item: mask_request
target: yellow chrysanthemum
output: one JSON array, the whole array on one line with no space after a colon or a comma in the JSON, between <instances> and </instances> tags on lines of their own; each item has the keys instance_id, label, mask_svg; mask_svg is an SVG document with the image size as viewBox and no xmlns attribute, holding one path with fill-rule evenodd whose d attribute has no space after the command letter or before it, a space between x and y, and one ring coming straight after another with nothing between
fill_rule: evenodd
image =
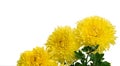
<instances>
[{"instance_id":1,"label":"yellow chrysanthemum","mask_svg":"<svg viewBox=\"0 0 120 66\"><path fill-rule=\"evenodd\" d=\"M77 39L79 42L80 44L82 40L82 43L86 46L95 46L97 43L99 46L100 47L96 50L101 53L102 52L105 50L109 49L110 45L110 44L114 44L115 42L116 37L115 37L114 33L115 35L115 29L113 25L107 20L101 17L97 16L91 16L93 17L89 17L84 19L80 21L78 21L77 26L76 30L75 28L75 33L77 37Z\"/></svg>"},{"instance_id":2,"label":"yellow chrysanthemum","mask_svg":"<svg viewBox=\"0 0 120 66\"><path fill-rule=\"evenodd\" d=\"M75 43L75 35L73 34L73 30L68 26L64 26L66 27L59 27L55 29L55 30L49 37L46 44L47 48L48 51L53 59L60 62L60 63L64 63L64 62L69 64L70 63L75 60L74 51L78 50L79 46L79 44Z\"/></svg>"},{"instance_id":3,"label":"yellow chrysanthemum","mask_svg":"<svg viewBox=\"0 0 120 66\"><path fill-rule=\"evenodd\" d=\"M58 66L56 62L50 59L50 58L48 54L44 49L44 48L37 47L35 48L31 51L25 51L25 52L21 54L20 58L17 63L17 66Z\"/></svg>"}]
</instances>

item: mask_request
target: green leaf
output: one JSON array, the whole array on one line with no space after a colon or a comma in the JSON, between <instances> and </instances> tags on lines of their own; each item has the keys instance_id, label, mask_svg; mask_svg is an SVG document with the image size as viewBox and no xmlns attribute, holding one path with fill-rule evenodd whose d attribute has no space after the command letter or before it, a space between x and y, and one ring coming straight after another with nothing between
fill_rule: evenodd
<instances>
[{"instance_id":1,"label":"green leaf","mask_svg":"<svg viewBox=\"0 0 120 66\"><path fill-rule=\"evenodd\" d=\"M79 49L79 51L75 51L75 55L78 59L82 59L86 57L85 56Z\"/></svg>"},{"instance_id":2,"label":"green leaf","mask_svg":"<svg viewBox=\"0 0 120 66\"><path fill-rule=\"evenodd\" d=\"M80 62L77 62L77 61L73 63L74 64L70 66L110 66L110 63L106 61L105 62L103 57L104 55L102 52L101 54L97 52L98 53L91 53L93 52L100 46L97 45L95 46L87 46L83 48L82 47L82 51L78 50L80 51L75 51L75 55L78 59Z\"/></svg>"},{"instance_id":3,"label":"green leaf","mask_svg":"<svg viewBox=\"0 0 120 66\"><path fill-rule=\"evenodd\" d=\"M100 45L95 45L97 46L91 46L91 50L90 51L92 52L96 50L99 46Z\"/></svg>"},{"instance_id":4,"label":"green leaf","mask_svg":"<svg viewBox=\"0 0 120 66\"><path fill-rule=\"evenodd\" d=\"M103 62L104 58L103 59L104 54L94 53L96 54L91 53L90 55L90 59L93 63L90 65L95 66L109 66L111 64L107 62L105 62L107 61Z\"/></svg>"},{"instance_id":5,"label":"green leaf","mask_svg":"<svg viewBox=\"0 0 120 66\"><path fill-rule=\"evenodd\" d=\"M90 60L95 61L100 61L104 60L103 55L104 57L104 54L94 53L96 54L91 53L93 54L90 54L90 58L91 56Z\"/></svg>"},{"instance_id":6,"label":"green leaf","mask_svg":"<svg viewBox=\"0 0 120 66\"><path fill-rule=\"evenodd\" d=\"M83 53L84 52L87 52L92 48L88 46L84 46L86 47L82 48Z\"/></svg>"},{"instance_id":7,"label":"green leaf","mask_svg":"<svg viewBox=\"0 0 120 66\"><path fill-rule=\"evenodd\" d=\"M82 49L83 52L92 52L96 50L99 46L100 45L95 45L97 46L86 46L83 48Z\"/></svg>"},{"instance_id":8,"label":"green leaf","mask_svg":"<svg viewBox=\"0 0 120 66\"><path fill-rule=\"evenodd\" d=\"M101 63L101 66L111 66L109 62L105 61Z\"/></svg>"}]
</instances>

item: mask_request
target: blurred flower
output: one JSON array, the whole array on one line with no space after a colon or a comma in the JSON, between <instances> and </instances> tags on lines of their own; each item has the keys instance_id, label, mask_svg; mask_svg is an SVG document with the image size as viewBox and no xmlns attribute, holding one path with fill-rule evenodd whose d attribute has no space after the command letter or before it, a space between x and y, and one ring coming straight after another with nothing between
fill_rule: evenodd
<instances>
[{"instance_id":1,"label":"blurred flower","mask_svg":"<svg viewBox=\"0 0 120 66\"><path fill-rule=\"evenodd\" d=\"M37 47L35 48L31 51L26 51L21 54L20 58L17 63L17 66L58 66L55 61L51 60L50 59L49 55L48 54L44 49L44 48Z\"/></svg>"},{"instance_id":2,"label":"blurred flower","mask_svg":"<svg viewBox=\"0 0 120 66\"><path fill-rule=\"evenodd\" d=\"M73 62L74 60L75 62L75 58L76 59L74 55L74 51L78 50L80 46L78 46L80 45L76 43L74 33L73 35L73 30L68 26L64 26L66 27L59 27L55 29L55 30L49 37L46 44L47 49L53 59L60 62L61 63L68 63L69 64Z\"/></svg>"},{"instance_id":3,"label":"blurred flower","mask_svg":"<svg viewBox=\"0 0 120 66\"><path fill-rule=\"evenodd\" d=\"M93 17L89 17L84 19L80 21L78 21L77 26L76 30L75 28L75 33L77 37L76 38L79 43L81 43L82 40L82 44L84 44L86 46L94 46L98 44L99 46L100 47L96 50L101 53L102 52L105 50L109 49L110 45L110 44L114 44L115 42L116 36L114 35L115 33L115 29L113 25L107 20L101 17L97 16L91 16Z\"/></svg>"}]
</instances>

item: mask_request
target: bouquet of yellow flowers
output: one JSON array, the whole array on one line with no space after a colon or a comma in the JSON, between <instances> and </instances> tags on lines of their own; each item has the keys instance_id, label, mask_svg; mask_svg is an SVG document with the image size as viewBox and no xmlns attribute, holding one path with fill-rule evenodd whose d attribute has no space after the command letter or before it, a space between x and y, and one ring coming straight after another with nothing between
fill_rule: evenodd
<instances>
[{"instance_id":1,"label":"bouquet of yellow flowers","mask_svg":"<svg viewBox=\"0 0 120 66\"><path fill-rule=\"evenodd\" d=\"M45 47L39 47L33 48L33 50L22 52L19 59L17 62L17 66L111 66L111 64L107 61L105 61L104 56L104 52L110 48L110 46L115 44L115 38L116 40L115 32L116 32L114 27L108 20L98 16L92 16L83 19L77 22L77 26L74 28L69 27L71 26L60 26L56 28L48 38L46 44L45 42Z\"/></svg>"}]
</instances>

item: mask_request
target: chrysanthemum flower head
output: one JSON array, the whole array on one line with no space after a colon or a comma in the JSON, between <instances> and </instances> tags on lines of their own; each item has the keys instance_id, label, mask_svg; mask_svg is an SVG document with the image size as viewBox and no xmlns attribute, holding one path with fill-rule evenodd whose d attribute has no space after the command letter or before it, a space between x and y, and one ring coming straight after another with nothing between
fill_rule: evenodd
<instances>
[{"instance_id":1,"label":"chrysanthemum flower head","mask_svg":"<svg viewBox=\"0 0 120 66\"><path fill-rule=\"evenodd\" d=\"M83 45L84 43L84 46L92 46L99 45L99 48L96 50L101 53L102 52L105 50L109 49L111 43L113 45L115 42L116 37L115 34L115 29L113 25L107 20L101 17L97 16L90 16L92 17L88 17L80 21L78 21L77 26L76 30L75 28L75 33L77 37L76 38L79 43L81 43L81 40Z\"/></svg>"},{"instance_id":2,"label":"chrysanthemum flower head","mask_svg":"<svg viewBox=\"0 0 120 66\"><path fill-rule=\"evenodd\" d=\"M17 66L58 66L56 62L50 59L50 57L47 52L47 51L44 50L44 48L37 47L35 48L31 51L26 51L21 54L20 58L17 63Z\"/></svg>"},{"instance_id":3,"label":"chrysanthemum flower head","mask_svg":"<svg viewBox=\"0 0 120 66\"><path fill-rule=\"evenodd\" d=\"M65 27L60 27L56 28L54 32L49 36L46 44L47 49L53 59L60 62L61 63L65 63L63 62L68 63L70 63L75 60L74 51L78 50L80 46L78 46L80 45L76 43L75 38L75 34L74 36L72 28L68 26L63 26Z\"/></svg>"}]
</instances>

